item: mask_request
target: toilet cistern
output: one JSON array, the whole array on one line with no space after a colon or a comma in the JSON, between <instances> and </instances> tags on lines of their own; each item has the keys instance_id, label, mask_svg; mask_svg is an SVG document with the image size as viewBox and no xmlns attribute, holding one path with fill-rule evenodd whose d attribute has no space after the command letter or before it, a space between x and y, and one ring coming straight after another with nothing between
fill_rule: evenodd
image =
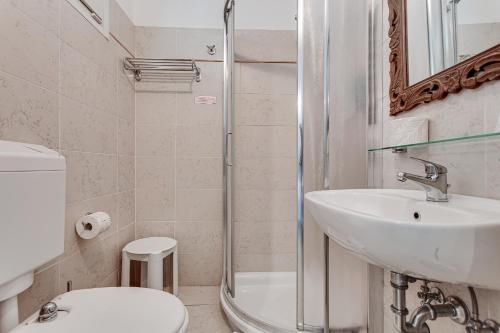
<instances>
[{"instance_id":1,"label":"toilet cistern","mask_svg":"<svg viewBox=\"0 0 500 333\"><path fill-rule=\"evenodd\" d=\"M0 261L6 269L0 270L0 333L7 333L19 323L17 295L32 286L34 278L34 270L58 256L64 252L65 174L66 166L64 157L57 152L41 146L0 140L0 204L2 232L0 234Z\"/></svg>"}]
</instances>

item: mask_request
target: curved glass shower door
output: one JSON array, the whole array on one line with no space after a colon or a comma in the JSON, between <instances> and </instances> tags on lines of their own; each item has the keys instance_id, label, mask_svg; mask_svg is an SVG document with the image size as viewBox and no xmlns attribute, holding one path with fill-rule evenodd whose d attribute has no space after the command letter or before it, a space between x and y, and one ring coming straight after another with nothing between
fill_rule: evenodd
<instances>
[{"instance_id":1,"label":"curved glass shower door","mask_svg":"<svg viewBox=\"0 0 500 333\"><path fill-rule=\"evenodd\" d=\"M284 0L276 1L228 0L225 9L225 52L224 158L225 192L224 200L225 252L224 283L222 293L222 305L231 322L239 327L242 332L327 332L323 326L330 321L329 328L341 332L367 332L368 318L373 321L374 316L368 316L368 266L334 243L324 239L320 230L304 209L303 191L366 187L366 128L368 105L369 16L372 1L332 0ZM257 2L262 3L261 17L246 17L253 12L244 6ZM265 15L272 16L266 27L247 26L252 22L266 22ZM243 27L235 25L235 8L240 14ZM329 259L330 279L325 279L325 263Z\"/></svg>"},{"instance_id":2,"label":"curved glass shower door","mask_svg":"<svg viewBox=\"0 0 500 333\"><path fill-rule=\"evenodd\" d=\"M224 248L223 287L233 298L235 295L233 253L233 213L232 215L233 202L232 198L233 188L232 184L233 178L233 165L232 161L233 151L232 136L234 104L233 97L234 83L233 85L234 73L234 0L226 0L223 14L224 16L224 79L223 132L223 202L224 238Z\"/></svg>"},{"instance_id":3,"label":"curved glass shower door","mask_svg":"<svg viewBox=\"0 0 500 333\"><path fill-rule=\"evenodd\" d=\"M255 6L252 0L227 1L224 10L225 33L224 100L224 219L225 241L224 276L225 290L223 295L238 317L265 332L296 332L296 186L296 159L297 86L295 5L282 10L279 17L270 12L264 12L268 17L261 20L247 16ZM243 13L240 20L245 23L244 29L235 29L236 13ZM252 22L268 21L261 27Z\"/></svg>"}]
</instances>

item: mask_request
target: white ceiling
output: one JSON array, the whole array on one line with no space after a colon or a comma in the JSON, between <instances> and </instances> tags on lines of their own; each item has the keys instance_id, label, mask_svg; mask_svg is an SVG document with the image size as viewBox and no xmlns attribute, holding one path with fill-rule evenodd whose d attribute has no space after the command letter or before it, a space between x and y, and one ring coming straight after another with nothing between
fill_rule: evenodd
<instances>
[{"instance_id":1,"label":"white ceiling","mask_svg":"<svg viewBox=\"0 0 500 333\"><path fill-rule=\"evenodd\" d=\"M221 29L223 25L223 9L225 0L117 0L136 26L178 27L183 28L216 28ZM295 30L296 26L295 18L296 10L296 0L236 0L236 29L289 30Z\"/></svg>"}]
</instances>

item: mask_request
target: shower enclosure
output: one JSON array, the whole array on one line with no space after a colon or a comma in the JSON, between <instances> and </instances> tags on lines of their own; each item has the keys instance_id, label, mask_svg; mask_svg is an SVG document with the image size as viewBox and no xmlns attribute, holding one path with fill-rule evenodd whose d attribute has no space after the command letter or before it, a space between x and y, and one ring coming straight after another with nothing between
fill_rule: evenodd
<instances>
[{"instance_id":1,"label":"shower enclosure","mask_svg":"<svg viewBox=\"0 0 500 333\"><path fill-rule=\"evenodd\" d=\"M245 322L251 323L249 327L258 327L262 330L275 332L295 330L296 247L295 242L295 170L296 88L296 30L253 30L235 29L235 14L237 6L245 3L227 0L224 9L225 62L224 71L224 156L223 160L224 190L224 283L222 293L224 305ZM249 49L258 38L268 46L275 46L281 50L271 52L263 48L258 52ZM288 20L294 22L293 13Z\"/></svg>"},{"instance_id":2,"label":"shower enclosure","mask_svg":"<svg viewBox=\"0 0 500 333\"><path fill-rule=\"evenodd\" d=\"M221 294L222 305L231 323L244 332L325 332L324 323L339 332L366 332L368 328L368 303L380 305L382 299L372 299L367 285L372 269L324 237L305 210L303 197L305 192L317 190L367 187L366 131L370 91L369 79L370 45L373 36L371 22L381 19L380 9L374 10L372 1L332 0L297 0L297 29L293 31L247 31L236 28L235 14L247 0L226 0L224 10L224 162L224 267ZM291 33L294 39L287 43ZM330 266L329 278L326 269ZM370 323L376 321L372 315Z\"/></svg>"}]
</instances>

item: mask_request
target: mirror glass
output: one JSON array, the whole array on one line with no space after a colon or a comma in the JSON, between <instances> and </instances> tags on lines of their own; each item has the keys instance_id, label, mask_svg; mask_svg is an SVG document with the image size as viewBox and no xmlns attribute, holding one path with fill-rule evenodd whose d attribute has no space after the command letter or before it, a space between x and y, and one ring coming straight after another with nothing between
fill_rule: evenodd
<instances>
[{"instance_id":1,"label":"mirror glass","mask_svg":"<svg viewBox=\"0 0 500 333\"><path fill-rule=\"evenodd\" d=\"M409 85L412 85L444 70L500 43L500 0L407 0L406 14L407 18L408 67Z\"/></svg>"}]
</instances>

